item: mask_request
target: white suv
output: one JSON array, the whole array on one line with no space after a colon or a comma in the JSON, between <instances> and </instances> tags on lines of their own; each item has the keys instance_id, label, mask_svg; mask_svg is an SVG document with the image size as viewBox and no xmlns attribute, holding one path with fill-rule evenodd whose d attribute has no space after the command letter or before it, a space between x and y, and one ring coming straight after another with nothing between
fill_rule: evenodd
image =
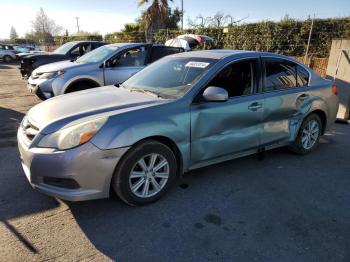
<instances>
[{"instance_id":1,"label":"white suv","mask_svg":"<svg viewBox=\"0 0 350 262\"><path fill-rule=\"evenodd\" d=\"M14 49L11 45L1 44L0 45L0 59L1 59L5 62L11 62L11 61L16 59L16 55L15 54Z\"/></svg>"}]
</instances>

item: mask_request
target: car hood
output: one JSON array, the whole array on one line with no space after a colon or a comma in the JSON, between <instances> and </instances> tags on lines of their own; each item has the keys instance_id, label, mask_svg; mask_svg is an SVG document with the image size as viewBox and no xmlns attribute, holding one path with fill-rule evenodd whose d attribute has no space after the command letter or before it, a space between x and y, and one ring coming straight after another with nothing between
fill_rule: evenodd
<instances>
[{"instance_id":1,"label":"car hood","mask_svg":"<svg viewBox=\"0 0 350 262\"><path fill-rule=\"evenodd\" d=\"M41 52L35 52L29 51L31 52L23 52L17 53L17 56L23 57L24 56L31 56L40 55L47 54L47 53L43 51Z\"/></svg>"},{"instance_id":2,"label":"car hood","mask_svg":"<svg viewBox=\"0 0 350 262\"><path fill-rule=\"evenodd\" d=\"M84 66L88 65L88 64L72 62L68 60L64 61L62 61L43 65L39 67L33 71L33 74L40 73L52 72L57 71L61 71L59 70L65 71L72 68L84 67Z\"/></svg>"},{"instance_id":3,"label":"car hood","mask_svg":"<svg viewBox=\"0 0 350 262\"><path fill-rule=\"evenodd\" d=\"M68 59L68 56L67 56L63 54L47 53L37 53L35 54L31 54L24 58L25 59Z\"/></svg>"},{"instance_id":4,"label":"car hood","mask_svg":"<svg viewBox=\"0 0 350 262\"><path fill-rule=\"evenodd\" d=\"M124 88L118 88L114 86L107 86L58 96L47 100L37 105L30 109L27 115L29 121L37 127L44 134L52 133L74 121L102 116L107 116L125 113L129 111L145 108L166 102L170 100L160 98L147 94L133 91L132 92Z\"/></svg>"}]
</instances>

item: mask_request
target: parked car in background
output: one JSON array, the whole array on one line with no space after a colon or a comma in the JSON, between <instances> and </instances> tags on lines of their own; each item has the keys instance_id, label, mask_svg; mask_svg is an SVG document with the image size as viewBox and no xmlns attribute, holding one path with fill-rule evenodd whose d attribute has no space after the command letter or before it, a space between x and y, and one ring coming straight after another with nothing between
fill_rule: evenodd
<instances>
[{"instance_id":1,"label":"parked car in background","mask_svg":"<svg viewBox=\"0 0 350 262\"><path fill-rule=\"evenodd\" d=\"M69 60L73 60L101 46L106 44L105 42L95 41L75 41L73 42L69 42L57 48L54 52L50 53L37 54L27 55L22 58L20 62L20 71L23 77L29 77L34 69L38 68L40 66L51 63L60 61Z\"/></svg>"},{"instance_id":2,"label":"parked car in background","mask_svg":"<svg viewBox=\"0 0 350 262\"><path fill-rule=\"evenodd\" d=\"M155 45L143 43L123 43L115 44L105 45L81 57L74 61L65 61L42 66L33 71L32 75L28 80L28 88L31 92L36 93L39 98L43 100L59 95L101 86L119 84L125 81L131 76L142 69L147 65L155 61L164 56L184 51L183 48L169 47L162 45Z\"/></svg>"},{"instance_id":3,"label":"parked car in background","mask_svg":"<svg viewBox=\"0 0 350 262\"><path fill-rule=\"evenodd\" d=\"M12 45L4 44L0 44L0 59L1 59L5 62L10 62L16 59L15 51L13 46Z\"/></svg>"},{"instance_id":4,"label":"parked car in background","mask_svg":"<svg viewBox=\"0 0 350 262\"><path fill-rule=\"evenodd\" d=\"M109 86L79 92L53 98L39 104L29 110L18 129L18 143L24 171L31 185L42 192L63 199L75 201L108 197L112 188L124 202L133 205L143 205L157 200L167 191L177 176L187 171L212 164L282 146L289 146L292 151L301 154L311 153L317 147L320 138L335 120L339 103L336 87L302 64L288 57L270 53L222 50L188 52L168 56L153 63L130 78L119 87ZM101 47L106 53L111 48L122 48L117 45ZM101 57L97 51L90 58Z\"/></svg>"},{"instance_id":5,"label":"parked car in background","mask_svg":"<svg viewBox=\"0 0 350 262\"><path fill-rule=\"evenodd\" d=\"M20 60L26 56L29 55L36 54L38 54L49 53L41 50L40 49L40 48L33 46L15 46L16 57L19 61Z\"/></svg>"},{"instance_id":6,"label":"parked car in background","mask_svg":"<svg viewBox=\"0 0 350 262\"><path fill-rule=\"evenodd\" d=\"M16 53L23 53L28 52L39 49L34 46L30 45L14 45L14 49Z\"/></svg>"}]
</instances>

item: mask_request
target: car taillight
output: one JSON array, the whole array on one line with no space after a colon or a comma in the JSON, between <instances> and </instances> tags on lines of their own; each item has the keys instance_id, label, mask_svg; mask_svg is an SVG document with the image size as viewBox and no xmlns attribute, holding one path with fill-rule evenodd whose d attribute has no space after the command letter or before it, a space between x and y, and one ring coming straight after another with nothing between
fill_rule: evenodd
<instances>
[{"instance_id":1,"label":"car taillight","mask_svg":"<svg viewBox=\"0 0 350 262\"><path fill-rule=\"evenodd\" d=\"M336 84L333 84L332 87L332 92L333 94L338 96L338 89Z\"/></svg>"}]
</instances>

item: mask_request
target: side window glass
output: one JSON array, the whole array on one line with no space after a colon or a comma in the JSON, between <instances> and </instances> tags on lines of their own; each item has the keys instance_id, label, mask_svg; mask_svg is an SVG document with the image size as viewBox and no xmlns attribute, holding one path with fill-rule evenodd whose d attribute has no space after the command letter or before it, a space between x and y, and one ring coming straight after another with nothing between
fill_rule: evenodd
<instances>
[{"instance_id":1,"label":"side window glass","mask_svg":"<svg viewBox=\"0 0 350 262\"><path fill-rule=\"evenodd\" d=\"M88 44L84 44L80 46L80 51L81 49L80 53L82 53L82 55L91 51L92 49L92 44L90 43Z\"/></svg>"},{"instance_id":2,"label":"side window glass","mask_svg":"<svg viewBox=\"0 0 350 262\"><path fill-rule=\"evenodd\" d=\"M253 89L254 81L254 69L255 61L248 60L245 61L234 63L226 67L216 75L215 79L212 79L208 86L215 86L223 88L227 90L229 97L233 97L251 94Z\"/></svg>"},{"instance_id":3,"label":"side window glass","mask_svg":"<svg viewBox=\"0 0 350 262\"><path fill-rule=\"evenodd\" d=\"M297 86L296 71L296 64L285 60L279 59L269 59L265 61L265 91L278 90L288 88L295 87Z\"/></svg>"},{"instance_id":4,"label":"side window glass","mask_svg":"<svg viewBox=\"0 0 350 262\"><path fill-rule=\"evenodd\" d=\"M80 46L78 46L76 47L70 51L71 56L76 57L80 56Z\"/></svg>"},{"instance_id":5,"label":"side window glass","mask_svg":"<svg viewBox=\"0 0 350 262\"><path fill-rule=\"evenodd\" d=\"M309 79L309 75L307 71L302 67L301 66L297 65L297 85L300 86L308 86Z\"/></svg>"},{"instance_id":6,"label":"side window glass","mask_svg":"<svg viewBox=\"0 0 350 262\"><path fill-rule=\"evenodd\" d=\"M155 46L157 47L152 47L152 50L150 58L148 62L149 63L153 63L153 62L158 60L163 57L166 56L179 52L179 50L178 48L160 47L159 47Z\"/></svg>"},{"instance_id":7,"label":"side window glass","mask_svg":"<svg viewBox=\"0 0 350 262\"><path fill-rule=\"evenodd\" d=\"M138 66L142 66L145 64L145 60L147 52L147 51L146 47L141 47L137 48L131 49L117 56L110 61L110 67L119 67Z\"/></svg>"}]
</instances>

